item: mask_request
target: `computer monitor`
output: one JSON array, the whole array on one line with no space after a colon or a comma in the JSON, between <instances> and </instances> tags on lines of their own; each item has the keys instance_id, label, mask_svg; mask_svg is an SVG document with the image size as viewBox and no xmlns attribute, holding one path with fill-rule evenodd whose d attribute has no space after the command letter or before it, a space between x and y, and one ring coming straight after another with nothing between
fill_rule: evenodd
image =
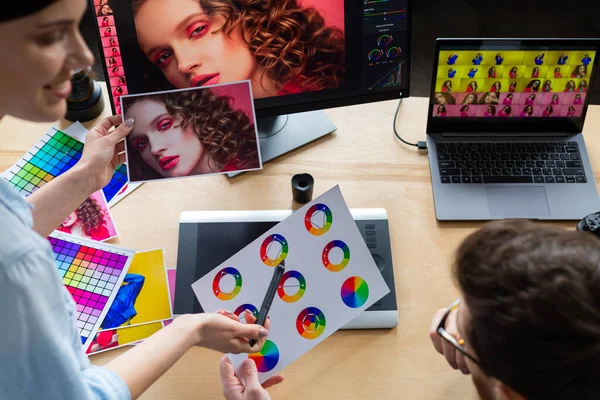
<instances>
[{"instance_id":1,"label":"computer monitor","mask_svg":"<svg viewBox=\"0 0 600 400\"><path fill-rule=\"evenodd\" d=\"M262 157L265 161L335 130L334 126L320 109L407 97L409 93L410 0L90 0L94 6L98 34L113 112L121 113L118 96L246 80L251 80L261 142Z\"/></svg>"},{"instance_id":2,"label":"computer monitor","mask_svg":"<svg viewBox=\"0 0 600 400\"><path fill-rule=\"evenodd\" d=\"M522 132L558 132L577 133L582 131L596 73L600 51L600 41L596 39L500 39L438 39L436 49L429 114L428 133L471 132L513 132L517 125Z\"/></svg>"}]
</instances>

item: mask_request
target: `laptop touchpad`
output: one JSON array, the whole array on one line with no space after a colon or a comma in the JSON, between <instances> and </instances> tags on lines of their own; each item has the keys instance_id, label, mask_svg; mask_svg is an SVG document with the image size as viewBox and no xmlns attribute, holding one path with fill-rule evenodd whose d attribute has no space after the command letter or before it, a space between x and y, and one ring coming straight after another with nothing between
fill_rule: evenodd
<instances>
[{"instance_id":1,"label":"laptop touchpad","mask_svg":"<svg viewBox=\"0 0 600 400\"><path fill-rule=\"evenodd\" d=\"M508 186L487 186L486 190L488 206L490 213L492 217L509 218L526 218L545 217L550 215L550 212L547 198L545 188L541 186L522 187Z\"/></svg>"}]
</instances>

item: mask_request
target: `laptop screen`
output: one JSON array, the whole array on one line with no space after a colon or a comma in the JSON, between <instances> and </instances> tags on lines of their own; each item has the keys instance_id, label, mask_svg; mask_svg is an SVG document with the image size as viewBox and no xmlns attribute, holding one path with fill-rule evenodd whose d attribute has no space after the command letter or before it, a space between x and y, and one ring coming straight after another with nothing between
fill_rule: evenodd
<instances>
[{"instance_id":1,"label":"laptop screen","mask_svg":"<svg viewBox=\"0 0 600 400\"><path fill-rule=\"evenodd\" d=\"M569 126L582 128L588 102L589 92L597 67L597 42L553 41L544 45L538 40L511 41L507 40L438 40L434 78L430 104L430 126L471 126L480 129L486 126L508 130L537 131L557 127L568 131ZM559 125L547 125L556 121ZM443 119L447 121L432 121Z\"/></svg>"}]
</instances>

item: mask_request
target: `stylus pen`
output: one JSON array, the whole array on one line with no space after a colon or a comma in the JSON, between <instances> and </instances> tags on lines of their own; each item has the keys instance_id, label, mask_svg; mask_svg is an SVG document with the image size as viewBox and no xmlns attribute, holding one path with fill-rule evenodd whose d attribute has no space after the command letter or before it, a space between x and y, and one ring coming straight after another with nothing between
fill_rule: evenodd
<instances>
[{"instance_id":1,"label":"stylus pen","mask_svg":"<svg viewBox=\"0 0 600 400\"><path fill-rule=\"evenodd\" d=\"M266 321L271 306L277 291L278 285L285 270L285 261L283 261L275 268L272 279L270 283L260 309L259 315L257 319L256 324L263 326ZM250 346L252 347L256 345L257 341L256 339L250 339L249 342Z\"/></svg>"}]
</instances>

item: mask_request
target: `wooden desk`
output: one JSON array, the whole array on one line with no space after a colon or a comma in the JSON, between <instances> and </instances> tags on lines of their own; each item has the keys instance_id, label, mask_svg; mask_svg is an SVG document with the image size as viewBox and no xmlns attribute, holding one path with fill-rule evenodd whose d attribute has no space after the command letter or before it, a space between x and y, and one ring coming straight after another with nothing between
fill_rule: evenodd
<instances>
[{"instance_id":1,"label":"wooden desk","mask_svg":"<svg viewBox=\"0 0 600 400\"><path fill-rule=\"evenodd\" d=\"M315 197L338 183L351 208L382 207L388 210L391 231L400 324L393 330L367 331L339 331L285 370L286 382L270 391L274 399L304 399L311 395L321 399L442 399L470 400L478 398L470 379L449 368L444 359L435 352L428 337L429 321L438 309L446 306L459 295L450 278L450 267L453 251L464 237L482 224L475 223L438 223L435 218L427 156L401 144L394 136L391 126L397 101L328 110L328 114L337 126L337 133L264 165L264 170L230 179L223 176L183 179L144 185L112 209L120 234L117 243L139 250L163 247L168 267L176 267L179 214L185 210L289 209L293 206L289 181L294 173L307 172L315 177ZM191 350L144 395L145 399L222 399L217 363L220 356L216 353L197 348ZM49 128L51 124L33 124L6 118L0 124L1 147L0 168L7 169ZM403 102L398 121L399 132L408 140L415 141L425 139L427 99L411 98ZM591 107L586 128L588 149L594 165L600 167L600 141L594 133L600 129L600 106ZM92 357L94 363L103 364L125 350L117 350Z\"/></svg>"}]
</instances>

